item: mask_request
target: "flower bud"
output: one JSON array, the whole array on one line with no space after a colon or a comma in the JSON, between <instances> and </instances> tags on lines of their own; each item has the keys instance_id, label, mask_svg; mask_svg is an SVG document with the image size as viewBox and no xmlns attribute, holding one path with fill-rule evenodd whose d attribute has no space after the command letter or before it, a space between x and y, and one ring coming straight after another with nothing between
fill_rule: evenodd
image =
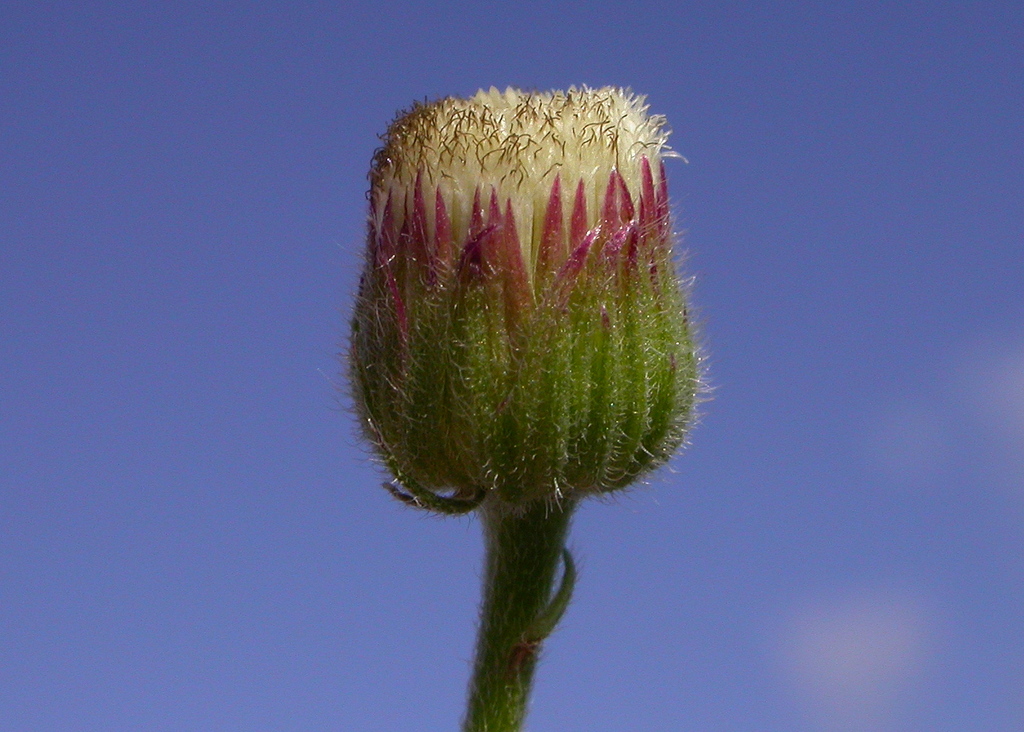
<instances>
[{"instance_id":1,"label":"flower bud","mask_svg":"<svg viewBox=\"0 0 1024 732\"><path fill-rule=\"evenodd\" d=\"M490 89L467 100L450 98L414 106L391 124L372 162L367 252L352 323L350 369L355 404L366 435L396 479L410 491L463 498L486 493L512 505L546 497L574 496L621 489L669 458L682 441L691 418L698 381L698 363L683 288L676 271L663 157L668 154L663 117L648 115L643 98L612 88L536 93Z\"/></svg>"}]
</instances>

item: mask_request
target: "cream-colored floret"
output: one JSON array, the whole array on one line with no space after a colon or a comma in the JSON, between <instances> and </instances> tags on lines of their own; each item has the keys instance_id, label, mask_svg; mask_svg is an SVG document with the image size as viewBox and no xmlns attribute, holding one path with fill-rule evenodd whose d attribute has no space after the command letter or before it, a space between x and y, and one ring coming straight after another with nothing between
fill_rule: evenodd
<instances>
[{"instance_id":1,"label":"cream-colored floret","mask_svg":"<svg viewBox=\"0 0 1024 732\"><path fill-rule=\"evenodd\" d=\"M370 177L378 225L389 193L397 226L401 225L404 208L411 211L416 177L422 175L429 235L433 235L435 189L440 187L457 241L462 241L468 228L474 194L479 187L485 209L493 186L503 209L507 200L511 199L526 262L533 261L554 179L560 177L564 216L569 217L578 181L584 181L589 226L596 224L611 171L617 168L635 201L639 201L642 157L648 157L657 183L660 158L670 154L664 117L647 114L645 98L617 88L571 88L566 92L529 93L510 88L502 93L493 87L468 99L446 98L433 103L418 105L393 123L375 157Z\"/></svg>"}]
</instances>

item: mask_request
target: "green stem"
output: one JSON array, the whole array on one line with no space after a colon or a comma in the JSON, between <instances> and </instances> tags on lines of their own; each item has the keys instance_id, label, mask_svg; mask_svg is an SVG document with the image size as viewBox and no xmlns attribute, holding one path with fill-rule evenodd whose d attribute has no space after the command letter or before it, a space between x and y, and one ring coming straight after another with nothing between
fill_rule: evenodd
<instances>
[{"instance_id":1,"label":"green stem","mask_svg":"<svg viewBox=\"0 0 1024 732\"><path fill-rule=\"evenodd\" d=\"M564 547L574 502L564 500L561 506L538 499L519 512L487 500L481 510L487 547L484 592L474 674L471 684L464 732L518 732L524 719L534 670L541 644L557 623L570 600L575 573L571 557ZM559 558L565 562L561 587L552 593Z\"/></svg>"}]
</instances>

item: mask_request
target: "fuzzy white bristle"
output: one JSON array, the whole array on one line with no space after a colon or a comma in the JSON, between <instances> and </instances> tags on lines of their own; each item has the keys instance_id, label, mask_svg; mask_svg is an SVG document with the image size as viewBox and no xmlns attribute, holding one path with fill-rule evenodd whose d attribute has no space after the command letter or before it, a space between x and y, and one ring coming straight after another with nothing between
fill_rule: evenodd
<instances>
[{"instance_id":1,"label":"fuzzy white bristle","mask_svg":"<svg viewBox=\"0 0 1024 732\"><path fill-rule=\"evenodd\" d=\"M564 211L569 211L578 181L584 181L589 227L596 224L611 171L617 170L636 201L641 187L641 160L646 156L657 180L660 159L670 154L664 117L648 114L645 98L620 88L571 88L565 92L529 93L510 88L502 92L493 87L468 99L449 98L415 107L393 124L376 156L371 174L374 207L379 225L386 200L391 196L397 226L402 226L403 209L411 211L416 180L419 175L427 197L427 225L431 236L434 228L433 192L439 188L446 202L456 242L467 233L475 192L480 189L485 207L493 187L502 206L511 199L525 261L533 261L554 179L560 177Z\"/></svg>"}]
</instances>

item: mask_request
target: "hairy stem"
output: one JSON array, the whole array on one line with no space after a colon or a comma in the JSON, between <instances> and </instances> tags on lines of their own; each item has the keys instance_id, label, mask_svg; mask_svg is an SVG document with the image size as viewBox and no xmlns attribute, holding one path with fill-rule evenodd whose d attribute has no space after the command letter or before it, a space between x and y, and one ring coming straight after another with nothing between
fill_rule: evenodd
<instances>
[{"instance_id":1,"label":"hairy stem","mask_svg":"<svg viewBox=\"0 0 1024 732\"><path fill-rule=\"evenodd\" d=\"M464 732L518 732L524 719L533 675L542 642L557 624L571 597L575 571L571 556L564 547L574 502L564 500L561 506L538 499L519 512L486 501L481 511L487 547L484 591L474 673L470 688L467 714L463 728ZM561 585L557 591L552 590L560 558L564 563Z\"/></svg>"}]
</instances>

